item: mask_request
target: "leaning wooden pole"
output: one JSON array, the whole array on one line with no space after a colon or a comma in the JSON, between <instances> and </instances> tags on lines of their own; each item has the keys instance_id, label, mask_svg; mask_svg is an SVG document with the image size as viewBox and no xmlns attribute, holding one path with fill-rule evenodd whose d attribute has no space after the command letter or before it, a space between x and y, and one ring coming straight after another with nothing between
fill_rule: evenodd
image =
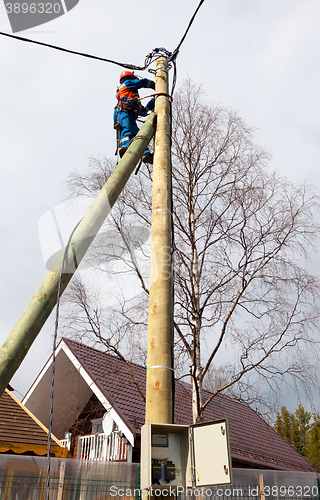
<instances>
[{"instance_id":1,"label":"leaning wooden pole","mask_svg":"<svg viewBox=\"0 0 320 500\"><path fill-rule=\"evenodd\" d=\"M172 302L172 275L171 240L172 217L171 194L172 185L171 176L171 148L170 125L170 103L166 95L159 95L156 99L155 111L157 115L153 172L151 246L151 260L149 306L148 334L147 374L146 397L146 423L173 423L173 389L172 385L173 375L172 350L172 323L173 319ZM156 94L168 94L168 63L166 58L160 57L156 63Z\"/></svg>"},{"instance_id":2,"label":"leaning wooden pole","mask_svg":"<svg viewBox=\"0 0 320 500\"><path fill-rule=\"evenodd\" d=\"M86 252L99 230L130 176L154 134L156 117L153 112L146 121L133 141L93 203L86 214L77 227L71 239L65 260L64 271L62 275L61 292L65 289ZM18 368L54 307L57 301L58 288L64 250L43 281L0 350L0 396L2 395L7 385Z\"/></svg>"}]
</instances>

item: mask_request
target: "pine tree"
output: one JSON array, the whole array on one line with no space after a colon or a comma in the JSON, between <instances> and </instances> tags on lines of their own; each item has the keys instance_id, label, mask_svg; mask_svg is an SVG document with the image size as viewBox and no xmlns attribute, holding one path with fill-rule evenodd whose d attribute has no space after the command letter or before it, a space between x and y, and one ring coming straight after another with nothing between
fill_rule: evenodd
<instances>
[{"instance_id":1,"label":"pine tree","mask_svg":"<svg viewBox=\"0 0 320 500\"><path fill-rule=\"evenodd\" d=\"M304 456L306 456L307 452L308 444L308 436L310 428L310 422L312 414L304 409L300 404L292 416L291 442L292 446Z\"/></svg>"},{"instance_id":2,"label":"pine tree","mask_svg":"<svg viewBox=\"0 0 320 500\"><path fill-rule=\"evenodd\" d=\"M308 446L307 450L306 457L311 464L318 469L320 469L320 413L316 412L313 416L314 421L311 425L309 433L309 437Z\"/></svg>"},{"instance_id":3,"label":"pine tree","mask_svg":"<svg viewBox=\"0 0 320 500\"><path fill-rule=\"evenodd\" d=\"M277 432L289 443L292 444L292 425L293 415L286 409L286 405L281 407L281 412L279 413L278 411L276 418L276 422L274 427Z\"/></svg>"},{"instance_id":4,"label":"pine tree","mask_svg":"<svg viewBox=\"0 0 320 500\"><path fill-rule=\"evenodd\" d=\"M281 406L281 411L277 413L274 429L289 443L311 463L315 467L320 470L320 413L318 412L312 414L299 405L295 412L291 413L287 410L286 406Z\"/></svg>"}]
</instances>

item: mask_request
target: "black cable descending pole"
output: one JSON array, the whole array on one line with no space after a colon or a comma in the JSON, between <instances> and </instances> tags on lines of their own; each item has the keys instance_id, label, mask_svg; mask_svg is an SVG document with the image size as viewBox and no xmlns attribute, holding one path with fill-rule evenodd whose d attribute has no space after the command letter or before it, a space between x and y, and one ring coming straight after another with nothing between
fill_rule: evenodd
<instances>
[{"instance_id":1,"label":"black cable descending pole","mask_svg":"<svg viewBox=\"0 0 320 500\"><path fill-rule=\"evenodd\" d=\"M186 37L190 28L193 23L196 16L200 8L204 2L206 0L200 0L200 2L190 21L186 30L183 36L178 45L171 55L168 60L170 62L174 60L177 56L179 52L180 48Z\"/></svg>"}]
</instances>

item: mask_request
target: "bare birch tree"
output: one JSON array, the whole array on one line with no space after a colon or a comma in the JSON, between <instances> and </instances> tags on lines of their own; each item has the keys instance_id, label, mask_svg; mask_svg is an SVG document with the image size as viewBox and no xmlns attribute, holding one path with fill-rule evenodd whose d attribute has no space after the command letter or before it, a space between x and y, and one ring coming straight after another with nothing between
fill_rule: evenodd
<instances>
[{"instance_id":1,"label":"bare birch tree","mask_svg":"<svg viewBox=\"0 0 320 500\"><path fill-rule=\"evenodd\" d=\"M173 174L173 203L175 238L174 266L175 298L174 320L177 364L181 377L191 373L194 421L201 421L207 405L216 395L222 393L253 405L262 412L273 407L284 384L309 394L316 379L317 344L319 281L310 271L309 256L314 250L319 231L313 217L319 206L318 197L307 184L297 186L268 170L269 154L254 143L254 133L234 111L205 103L202 87L187 81L174 99L172 132ZM119 304L105 320L104 333L118 348L126 338L127 345L140 345L139 356L143 354L147 329L148 269L145 264L148 250L133 238L129 228L136 223L145 231L150 229L152 169L144 165L138 175L132 177L113 210L112 217L115 231L121 236L121 252L115 252L125 265L124 269L135 274L141 286L141 293L128 301L120 300ZM102 186L111 170L111 161L92 160L88 172L82 175L76 172L69 177L68 186L73 196L96 193ZM94 265L104 271L102 263L108 260L108 247L95 244L92 253ZM99 338L87 312L83 310L86 319L86 331Z\"/></svg>"}]
</instances>

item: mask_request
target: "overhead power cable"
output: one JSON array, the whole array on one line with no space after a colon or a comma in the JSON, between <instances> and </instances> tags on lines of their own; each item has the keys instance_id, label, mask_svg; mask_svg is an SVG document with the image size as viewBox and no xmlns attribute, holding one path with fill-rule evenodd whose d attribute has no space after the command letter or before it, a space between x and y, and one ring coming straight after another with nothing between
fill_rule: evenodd
<instances>
[{"instance_id":1,"label":"overhead power cable","mask_svg":"<svg viewBox=\"0 0 320 500\"><path fill-rule=\"evenodd\" d=\"M174 72L171 95L173 95L177 78L177 74L176 59L179 52L180 48L186 37L202 4L203 4L205 0L200 0L199 4L192 17L183 36L175 50L171 52L162 47L153 49L153 51L146 56L144 66L140 66L132 64L120 62L86 53L75 51L58 46L34 40L3 32L0 32L0 35L15 39L21 41L31 43L67 53L79 56L110 63L127 69L139 71L145 71L159 56L163 56L167 58L168 62L172 62L174 67Z\"/></svg>"},{"instance_id":2,"label":"overhead power cable","mask_svg":"<svg viewBox=\"0 0 320 500\"><path fill-rule=\"evenodd\" d=\"M190 21L186 30L176 49L174 50L172 54L169 58L169 61L174 61L177 56L181 46L185 39L191 26L192 25L197 14L201 6L204 2L206 0L200 0L200 2Z\"/></svg>"},{"instance_id":3,"label":"overhead power cable","mask_svg":"<svg viewBox=\"0 0 320 500\"><path fill-rule=\"evenodd\" d=\"M166 57L170 57L172 54L162 47L153 49L153 51L147 55L145 59L144 66L140 66L132 64L119 62L114 60L109 59L86 53L75 51L59 46L53 45L19 36L3 32L0 32L0 36L1 35L21 41L39 45L63 52L72 54L101 61L110 63L129 69L133 70L142 71L152 64L152 62L161 55L163 55Z\"/></svg>"},{"instance_id":4,"label":"overhead power cable","mask_svg":"<svg viewBox=\"0 0 320 500\"><path fill-rule=\"evenodd\" d=\"M160 54L168 58L169 62L175 60L177 56L181 46L184 41L193 22L201 6L204 2L204 0L200 0L200 2L190 21L186 30L176 49L172 52L167 51L164 47L152 49L154 50L146 56L144 66L140 66L127 63L124 63L86 53L75 51L51 44L46 43L11 34L10 33L0 32L0 35L4 36L25 42L31 43L42 46L54 49L60 51L80 56L114 64L125 68L134 70L141 71L145 70Z\"/></svg>"},{"instance_id":5,"label":"overhead power cable","mask_svg":"<svg viewBox=\"0 0 320 500\"><path fill-rule=\"evenodd\" d=\"M6 36L12 38L22 41L31 43L47 47L64 52L89 58L111 63L130 69L143 70L144 68L137 66L125 63L120 63L116 61L89 54L71 50L58 46L22 37L14 35L8 33L0 32L0 35Z\"/></svg>"}]
</instances>

